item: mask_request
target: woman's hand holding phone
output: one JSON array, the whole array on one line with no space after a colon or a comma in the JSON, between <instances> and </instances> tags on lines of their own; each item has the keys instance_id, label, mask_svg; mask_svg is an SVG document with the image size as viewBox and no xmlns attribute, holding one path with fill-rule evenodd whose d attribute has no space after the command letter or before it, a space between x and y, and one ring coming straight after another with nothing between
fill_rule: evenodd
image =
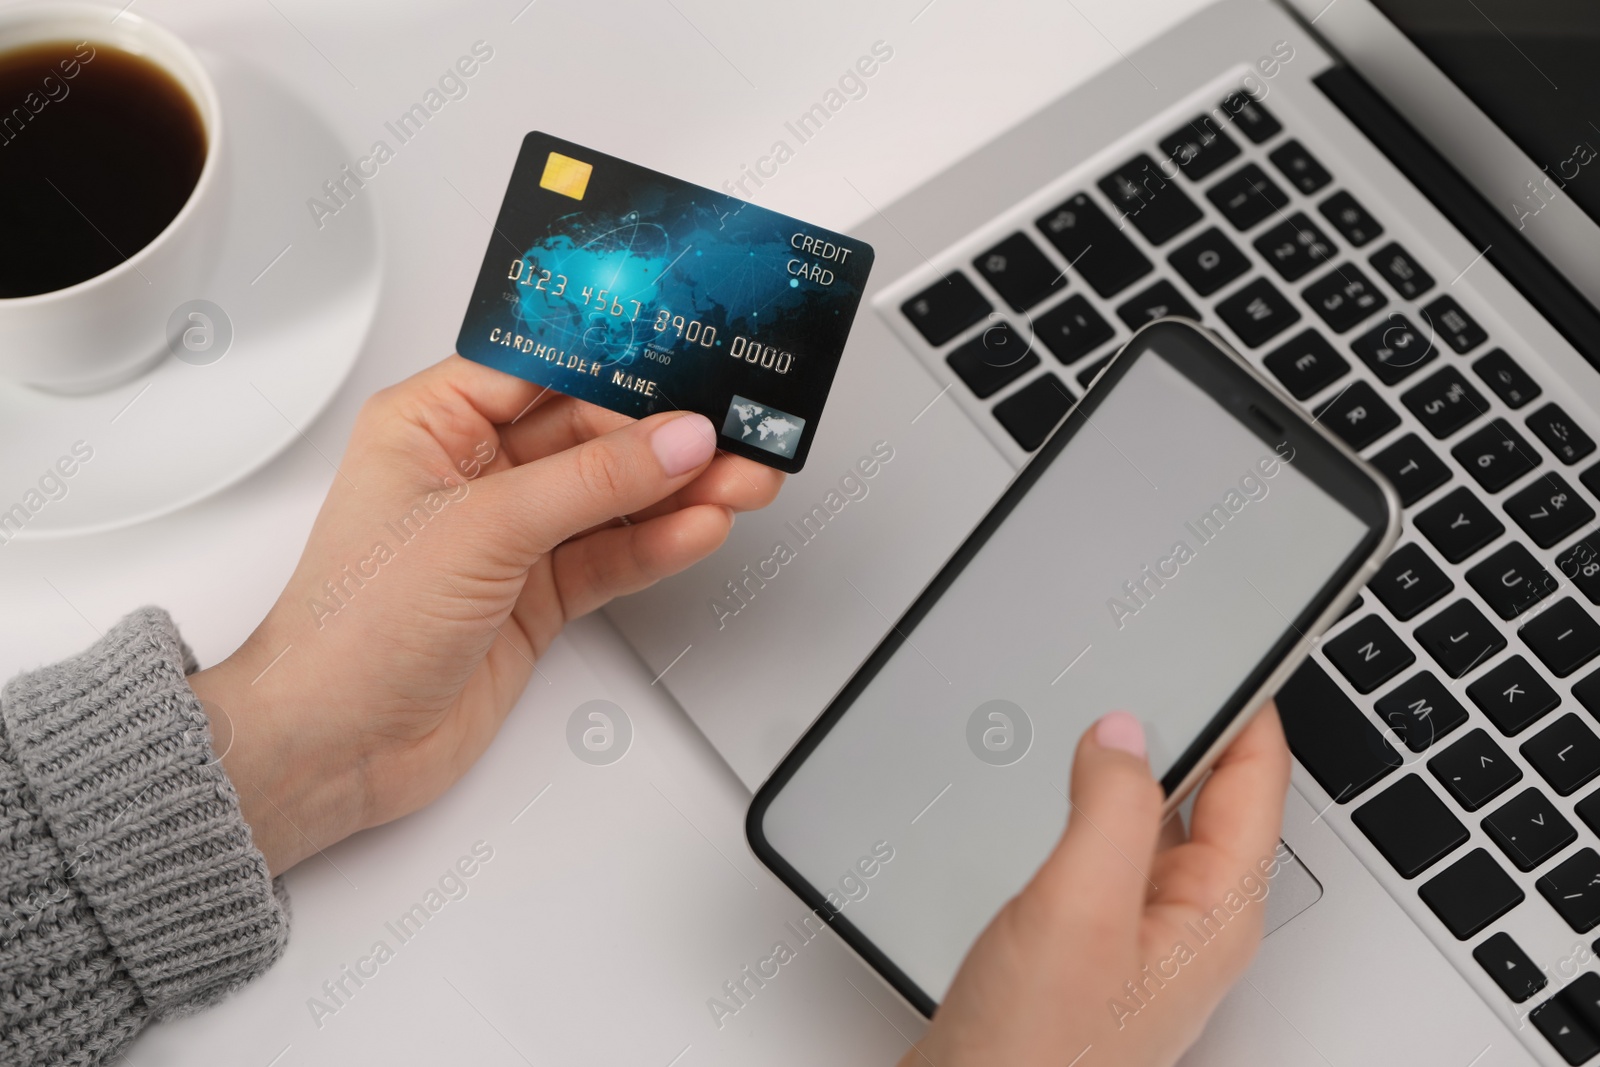
<instances>
[{"instance_id":1,"label":"woman's hand holding phone","mask_svg":"<svg viewBox=\"0 0 1600 1067\"><path fill-rule=\"evenodd\" d=\"M1162 826L1163 792L1147 766L1142 728L1133 716L1118 711L1101 719L1080 739L1071 776L1071 809L1065 834L1028 885L1003 908L972 947L924 1037L901 1061L901 1067L966 1067L970 1065L1168 1067L1198 1038L1211 1013L1252 959L1263 929L1266 880L1276 868L1275 855L1291 762L1275 707L1269 701L1229 747L1198 792L1186 841L1176 816ZM1227 922L1211 921L1204 943L1194 933L1217 907L1229 913Z\"/></svg>"}]
</instances>

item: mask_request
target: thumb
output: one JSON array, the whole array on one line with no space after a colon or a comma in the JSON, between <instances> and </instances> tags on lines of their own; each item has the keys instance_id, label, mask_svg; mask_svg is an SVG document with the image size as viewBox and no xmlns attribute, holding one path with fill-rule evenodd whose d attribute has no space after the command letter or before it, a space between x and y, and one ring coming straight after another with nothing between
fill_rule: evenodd
<instances>
[{"instance_id":1,"label":"thumb","mask_svg":"<svg viewBox=\"0 0 1600 1067\"><path fill-rule=\"evenodd\" d=\"M1146 893L1152 889L1148 876L1158 840L1164 794L1148 767L1143 729L1137 717L1118 710L1099 719L1080 739L1071 773L1069 820L1064 835L1026 891L1042 894L1053 906L1070 908L1073 913L1095 915L1114 929L1133 929L1142 914Z\"/></svg>"},{"instance_id":2,"label":"thumb","mask_svg":"<svg viewBox=\"0 0 1600 1067\"><path fill-rule=\"evenodd\" d=\"M529 565L566 539L605 521L650 506L689 482L711 461L716 449L716 435L709 418L693 412L667 412L654 415L537 460L492 475L483 487L486 507L504 519L509 532L507 544L522 565Z\"/></svg>"}]
</instances>

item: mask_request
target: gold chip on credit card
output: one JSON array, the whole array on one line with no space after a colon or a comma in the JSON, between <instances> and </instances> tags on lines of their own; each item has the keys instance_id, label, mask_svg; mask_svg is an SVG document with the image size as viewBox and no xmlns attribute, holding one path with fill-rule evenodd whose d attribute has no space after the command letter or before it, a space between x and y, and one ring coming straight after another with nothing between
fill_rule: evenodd
<instances>
[{"instance_id":1,"label":"gold chip on credit card","mask_svg":"<svg viewBox=\"0 0 1600 1067\"><path fill-rule=\"evenodd\" d=\"M578 200L583 198L593 169L591 165L555 152L550 152L540 182L541 187Z\"/></svg>"}]
</instances>

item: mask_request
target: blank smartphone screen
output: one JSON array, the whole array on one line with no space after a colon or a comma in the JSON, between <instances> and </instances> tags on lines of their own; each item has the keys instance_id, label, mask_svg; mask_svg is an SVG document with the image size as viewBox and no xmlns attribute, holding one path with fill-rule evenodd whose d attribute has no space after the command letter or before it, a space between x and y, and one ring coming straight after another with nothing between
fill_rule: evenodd
<instances>
[{"instance_id":1,"label":"blank smartphone screen","mask_svg":"<svg viewBox=\"0 0 1600 1067\"><path fill-rule=\"evenodd\" d=\"M1004 903L1027 882L1065 829L1069 767L1078 738L1099 716L1115 709L1131 710L1145 723L1153 772L1166 773L1371 532L1365 523L1153 350L1145 350L1082 426L773 799L761 823L768 843L933 1000L941 1001L968 947Z\"/></svg>"}]
</instances>

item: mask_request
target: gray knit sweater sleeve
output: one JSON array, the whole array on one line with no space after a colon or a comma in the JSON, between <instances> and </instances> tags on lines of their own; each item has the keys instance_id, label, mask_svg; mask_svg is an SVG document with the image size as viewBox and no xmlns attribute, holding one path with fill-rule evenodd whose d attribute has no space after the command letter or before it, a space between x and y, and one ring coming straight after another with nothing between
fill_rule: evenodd
<instances>
[{"instance_id":1,"label":"gray knit sweater sleeve","mask_svg":"<svg viewBox=\"0 0 1600 1067\"><path fill-rule=\"evenodd\" d=\"M272 965L287 942L288 915L243 819L236 793L212 750L207 717L185 679L194 661L165 612L146 607L125 618L85 653L12 679L0 695L0 1063L9 1067L110 1062L148 1020L210 1004Z\"/></svg>"}]
</instances>

